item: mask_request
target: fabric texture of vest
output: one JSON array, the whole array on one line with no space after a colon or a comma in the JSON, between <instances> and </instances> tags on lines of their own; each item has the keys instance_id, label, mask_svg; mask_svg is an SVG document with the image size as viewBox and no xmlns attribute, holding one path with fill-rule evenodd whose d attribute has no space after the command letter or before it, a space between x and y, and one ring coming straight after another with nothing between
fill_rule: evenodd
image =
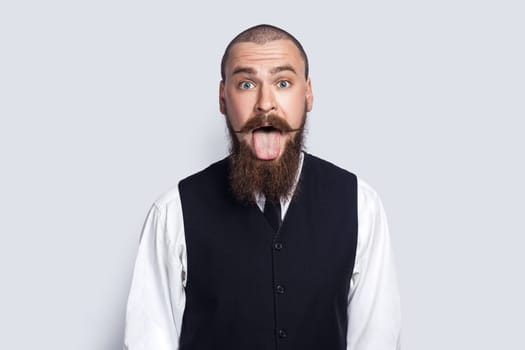
<instances>
[{"instance_id":1,"label":"fabric texture of vest","mask_svg":"<svg viewBox=\"0 0 525 350\"><path fill-rule=\"evenodd\" d=\"M186 302L180 341L180 350L320 350L346 350L348 292L354 264L357 241L357 179L355 175L306 153L296 194L289 207L279 232L275 233L256 204L242 205L235 201L229 187L229 160L225 158L202 171L183 180L179 183L185 230L188 265L188 278L186 288Z\"/></svg>"}]
</instances>

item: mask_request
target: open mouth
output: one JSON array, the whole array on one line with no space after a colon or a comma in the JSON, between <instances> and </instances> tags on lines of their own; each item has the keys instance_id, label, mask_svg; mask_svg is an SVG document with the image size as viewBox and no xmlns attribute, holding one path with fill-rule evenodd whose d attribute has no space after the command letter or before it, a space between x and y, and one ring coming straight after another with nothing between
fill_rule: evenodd
<instances>
[{"instance_id":1,"label":"open mouth","mask_svg":"<svg viewBox=\"0 0 525 350\"><path fill-rule=\"evenodd\" d=\"M259 132L267 133L276 132L282 133L282 130L271 125L266 125L268 126L263 126L256 128L252 130L252 133Z\"/></svg>"}]
</instances>

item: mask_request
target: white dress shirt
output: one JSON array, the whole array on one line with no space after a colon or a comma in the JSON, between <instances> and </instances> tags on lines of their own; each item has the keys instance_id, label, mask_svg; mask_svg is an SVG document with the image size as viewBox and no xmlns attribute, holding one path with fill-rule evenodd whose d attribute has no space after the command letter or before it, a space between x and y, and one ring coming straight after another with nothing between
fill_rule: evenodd
<instances>
[{"instance_id":1,"label":"white dress shirt","mask_svg":"<svg viewBox=\"0 0 525 350\"><path fill-rule=\"evenodd\" d=\"M155 201L148 214L142 232L127 306L124 350L178 350L186 298L185 289L188 272L186 255L185 236L181 203L178 188L173 188ZM355 263L348 298L347 350L400 350L401 313L399 293L386 216L380 199L375 191L366 183L358 177L358 237ZM281 199L282 219L286 214L291 200ZM262 212L265 200L263 196L257 195L257 204ZM304 156L302 155L296 182L300 175Z\"/></svg>"}]
</instances>

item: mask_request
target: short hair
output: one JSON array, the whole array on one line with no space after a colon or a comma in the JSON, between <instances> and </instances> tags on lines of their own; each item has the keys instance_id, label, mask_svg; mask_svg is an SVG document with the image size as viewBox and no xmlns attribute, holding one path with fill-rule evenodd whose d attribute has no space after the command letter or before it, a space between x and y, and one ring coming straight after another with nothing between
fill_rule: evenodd
<instances>
[{"instance_id":1,"label":"short hair","mask_svg":"<svg viewBox=\"0 0 525 350\"><path fill-rule=\"evenodd\" d=\"M304 62L305 68L305 78L308 79L309 73L309 67L307 55L301 44L293 35L282 29L272 25L264 24L260 24L247 29L238 34L227 46L221 61L221 77L224 82L225 78L225 66L230 54L231 49L235 44L243 42L252 42L260 45L277 40L289 40L297 47Z\"/></svg>"}]
</instances>

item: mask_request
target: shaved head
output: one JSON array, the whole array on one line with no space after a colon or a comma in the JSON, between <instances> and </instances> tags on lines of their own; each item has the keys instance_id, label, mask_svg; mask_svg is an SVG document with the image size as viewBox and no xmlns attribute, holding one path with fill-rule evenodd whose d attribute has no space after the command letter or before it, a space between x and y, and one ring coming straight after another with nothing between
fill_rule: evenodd
<instances>
[{"instance_id":1,"label":"shaved head","mask_svg":"<svg viewBox=\"0 0 525 350\"><path fill-rule=\"evenodd\" d=\"M268 42L279 40L290 40L297 48L304 61L305 69L305 78L308 79L309 70L308 59L306 54L301 44L293 35L282 29L271 25L263 24L246 29L236 36L227 46L221 61L221 77L224 82L225 78L225 66L229 57L231 49L235 44L245 42L251 42L257 44L262 45Z\"/></svg>"}]
</instances>

